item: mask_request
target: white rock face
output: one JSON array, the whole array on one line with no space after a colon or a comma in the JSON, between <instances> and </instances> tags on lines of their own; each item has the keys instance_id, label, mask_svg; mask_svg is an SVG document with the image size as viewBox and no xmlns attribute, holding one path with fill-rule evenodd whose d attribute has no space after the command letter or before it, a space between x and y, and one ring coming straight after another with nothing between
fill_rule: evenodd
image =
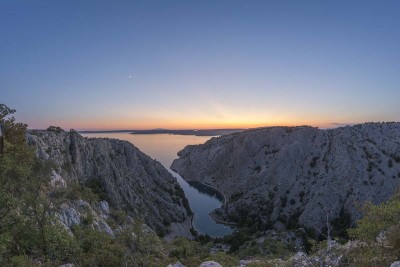
<instances>
[{"instance_id":1,"label":"white rock face","mask_svg":"<svg viewBox=\"0 0 400 267\"><path fill-rule=\"evenodd\" d=\"M180 158L174 161L171 167L188 181L199 181L208 184L222 192L226 198L226 204L212 213L215 218L228 222L238 222L244 218L282 229L286 227L295 227L300 225L320 230L326 225L326 216L328 212L331 219L338 217L341 211L349 212L353 223L360 215L357 205L366 201L377 203L388 200L400 183L400 123L371 123L347 127L325 130L309 127L274 127L257 129L211 139L203 145L188 146L178 154Z\"/></svg>"},{"instance_id":2,"label":"white rock face","mask_svg":"<svg viewBox=\"0 0 400 267\"><path fill-rule=\"evenodd\" d=\"M64 179L57 173L53 170L52 173L51 177L50 184L53 188L58 188L62 187L64 188L66 187L66 183Z\"/></svg>"},{"instance_id":3,"label":"white rock face","mask_svg":"<svg viewBox=\"0 0 400 267\"><path fill-rule=\"evenodd\" d=\"M92 207L86 202L88 210L97 218L94 223L94 228L100 228L107 232L111 232L104 220L108 218L110 211L110 206L115 210L124 210L132 218L142 217L146 218L146 222L152 229L164 234L168 232L168 226L172 223L184 223L188 217L189 206L182 190L176 180L160 163L146 155L129 142L114 139L98 138L85 138L74 131L66 132L42 131L32 130L27 135L28 143L35 146L37 155L40 159L53 161L56 166L50 182L53 187L64 186L74 183L82 184L94 189L102 198L108 200L99 202ZM67 203L65 207L60 210L59 215L64 224L68 227L82 222L82 218L79 203Z\"/></svg>"},{"instance_id":4,"label":"white rock face","mask_svg":"<svg viewBox=\"0 0 400 267\"><path fill-rule=\"evenodd\" d=\"M400 261L395 261L397 262L393 262L390 266L391 267L400 267Z\"/></svg>"},{"instance_id":5,"label":"white rock face","mask_svg":"<svg viewBox=\"0 0 400 267\"><path fill-rule=\"evenodd\" d=\"M103 200L104 201L100 201L99 203L100 207L103 212L103 213L108 214L110 213L109 206L108 202Z\"/></svg>"},{"instance_id":6,"label":"white rock face","mask_svg":"<svg viewBox=\"0 0 400 267\"><path fill-rule=\"evenodd\" d=\"M68 203L63 203L59 208L58 212L56 212L56 216L59 218L61 223L68 229L75 225L78 225L84 223L90 223L95 230L99 231L104 232L111 236L114 236L114 232L105 220L108 216L103 213L100 209L96 208L96 205L93 207L87 202L83 200L76 200L72 201L68 201ZM88 219L90 216L90 222Z\"/></svg>"},{"instance_id":7,"label":"white rock face","mask_svg":"<svg viewBox=\"0 0 400 267\"><path fill-rule=\"evenodd\" d=\"M59 214L58 214L61 221L67 228L71 228L74 225L78 225L81 223L80 214L75 208L70 207L66 205L63 205L63 206L59 212Z\"/></svg>"}]
</instances>

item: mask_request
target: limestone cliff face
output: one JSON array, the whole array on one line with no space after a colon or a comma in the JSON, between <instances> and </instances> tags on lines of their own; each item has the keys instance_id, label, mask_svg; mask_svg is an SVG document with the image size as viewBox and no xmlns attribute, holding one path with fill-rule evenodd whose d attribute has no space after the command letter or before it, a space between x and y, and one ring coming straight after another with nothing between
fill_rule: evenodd
<instances>
[{"instance_id":1,"label":"limestone cliff face","mask_svg":"<svg viewBox=\"0 0 400 267\"><path fill-rule=\"evenodd\" d=\"M55 169L53 173L52 183L61 182L62 186L67 186L73 183L78 183L95 189L106 202L102 205L111 207L116 210L124 210L132 218L143 218L150 227L161 233L167 233L169 225L186 221L190 211L187 205L187 201L182 190L174 178L160 163L146 155L129 142L113 139L85 138L74 131L69 132L61 131L35 131L29 132L27 137L28 143L36 146L38 158L49 160L55 162ZM60 211L62 218L71 213L77 213L76 206L88 206L78 202L70 203ZM93 207L87 207L94 211L103 209ZM107 212L99 212L104 217L108 217ZM69 219L74 218L72 222L77 221L76 216L69 216Z\"/></svg>"},{"instance_id":2,"label":"limestone cliff face","mask_svg":"<svg viewBox=\"0 0 400 267\"><path fill-rule=\"evenodd\" d=\"M387 200L400 184L400 123L372 123L326 130L309 127L275 127L258 129L212 139L202 145L190 146L179 152L179 158L173 162L172 168L189 181L200 181L215 187L226 196L226 203L221 209L214 211L213 215L221 220L237 222L246 218L252 218L279 229L301 225L320 230L326 223L327 212L332 218L338 217L341 210L349 212L353 221L360 216L359 206L366 201L377 203Z\"/></svg>"}]
</instances>

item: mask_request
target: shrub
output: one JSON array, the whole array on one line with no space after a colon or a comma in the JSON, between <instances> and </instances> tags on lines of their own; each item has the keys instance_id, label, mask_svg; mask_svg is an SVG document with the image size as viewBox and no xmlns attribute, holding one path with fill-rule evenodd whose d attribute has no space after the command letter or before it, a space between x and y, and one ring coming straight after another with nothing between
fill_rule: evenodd
<instances>
[{"instance_id":1,"label":"shrub","mask_svg":"<svg viewBox=\"0 0 400 267\"><path fill-rule=\"evenodd\" d=\"M286 207L287 200L287 196L286 195L280 198L281 202L281 206L282 208Z\"/></svg>"},{"instance_id":2,"label":"shrub","mask_svg":"<svg viewBox=\"0 0 400 267\"><path fill-rule=\"evenodd\" d=\"M379 205L375 205L371 203L367 203L364 208L364 217L357 222L357 227L348 231L350 237L361 240L366 242L366 244L356 249L347 257L350 262L355 262L362 263L366 266L388 266L392 261L397 260L400 252L400 193L398 190L390 200ZM386 237L387 243L380 243L376 242L376 239L381 232Z\"/></svg>"},{"instance_id":3,"label":"shrub","mask_svg":"<svg viewBox=\"0 0 400 267\"><path fill-rule=\"evenodd\" d=\"M199 266L203 260L208 256L208 251L209 247L201 246L200 243L183 238L176 238L172 243L172 248L170 252L170 257L180 261L186 266Z\"/></svg>"},{"instance_id":4,"label":"shrub","mask_svg":"<svg viewBox=\"0 0 400 267\"><path fill-rule=\"evenodd\" d=\"M74 183L69 185L68 191L65 196L69 199L73 200L82 199L90 203L93 203L99 200L99 198L97 194L93 193L92 189L88 188L89 187L82 186L76 183Z\"/></svg>"},{"instance_id":5,"label":"shrub","mask_svg":"<svg viewBox=\"0 0 400 267\"><path fill-rule=\"evenodd\" d=\"M313 157L309 165L310 165L311 168L314 168L316 166L317 162L317 159L318 161L319 157Z\"/></svg>"},{"instance_id":6,"label":"shrub","mask_svg":"<svg viewBox=\"0 0 400 267\"><path fill-rule=\"evenodd\" d=\"M374 241L380 232L389 230L391 227L395 226L400 225L400 193L398 190L393 196L390 200L379 205L375 205L371 203L366 203L363 209L364 213L364 217L357 222L357 228L349 230L350 237L360 239L366 241Z\"/></svg>"},{"instance_id":7,"label":"shrub","mask_svg":"<svg viewBox=\"0 0 400 267\"><path fill-rule=\"evenodd\" d=\"M55 126L50 126L45 130L57 133L59 133L63 132L63 129L61 127Z\"/></svg>"},{"instance_id":8,"label":"shrub","mask_svg":"<svg viewBox=\"0 0 400 267\"><path fill-rule=\"evenodd\" d=\"M85 225L90 225L92 224L94 220L93 216L91 212L88 212L84 218L83 217L82 223Z\"/></svg>"},{"instance_id":9,"label":"shrub","mask_svg":"<svg viewBox=\"0 0 400 267\"><path fill-rule=\"evenodd\" d=\"M124 263L125 249L122 245L118 243L116 239L113 239L106 234L102 232L98 232L90 228L78 227L74 229L74 234L79 242L79 246L82 248L83 252L80 256L78 260L82 266L122 266Z\"/></svg>"},{"instance_id":10,"label":"shrub","mask_svg":"<svg viewBox=\"0 0 400 267\"><path fill-rule=\"evenodd\" d=\"M243 193L241 192L236 192L232 194L230 198L230 202L234 202L240 199L243 195Z\"/></svg>"},{"instance_id":11,"label":"shrub","mask_svg":"<svg viewBox=\"0 0 400 267\"><path fill-rule=\"evenodd\" d=\"M93 193L94 193L98 196L100 200L105 200L109 201L108 196L107 198L107 193L106 189L102 183L99 179L90 179L85 181L85 186L91 189L92 189Z\"/></svg>"},{"instance_id":12,"label":"shrub","mask_svg":"<svg viewBox=\"0 0 400 267\"><path fill-rule=\"evenodd\" d=\"M292 254L293 248L288 244L282 241L271 237L267 237L269 238L266 238L263 244L263 249L267 251L270 255L273 255L273 257L284 258L285 258Z\"/></svg>"},{"instance_id":13,"label":"shrub","mask_svg":"<svg viewBox=\"0 0 400 267\"><path fill-rule=\"evenodd\" d=\"M232 255L229 255L223 252L218 252L204 259L206 261L214 261L219 263L223 266L238 266L239 264L239 260L236 256Z\"/></svg>"},{"instance_id":14,"label":"shrub","mask_svg":"<svg viewBox=\"0 0 400 267\"><path fill-rule=\"evenodd\" d=\"M396 163L400 163L400 156L398 155L393 154L391 155L393 159L394 159Z\"/></svg>"},{"instance_id":15,"label":"shrub","mask_svg":"<svg viewBox=\"0 0 400 267\"><path fill-rule=\"evenodd\" d=\"M127 215L125 211L121 210L112 210L111 213L112 218L114 219L117 224L123 224L125 221L127 217Z\"/></svg>"},{"instance_id":16,"label":"shrub","mask_svg":"<svg viewBox=\"0 0 400 267\"><path fill-rule=\"evenodd\" d=\"M350 213L343 207L342 207L340 211L339 216L333 220L332 221L332 234L333 236L341 239L346 240L349 238L347 229L351 227L352 222Z\"/></svg>"},{"instance_id":17,"label":"shrub","mask_svg":"<svg viewBox=\"0 0 400 267\"><path fill-rule=\"evenodd\" d=\"M301 191L299 192L300 202L303 202L304 201L304 197L305 193L304 191Z\"/></svg>"},{"instance_id":18,"label":"shrub","mask_svg":"<svg viewBox=\"0 0 400 267\"><path fill-rule=\"evenodd\" d=\"M390 158L388 161L388 167L391 168L393 167L393 162Z\"/></svg>"}]
</instances>

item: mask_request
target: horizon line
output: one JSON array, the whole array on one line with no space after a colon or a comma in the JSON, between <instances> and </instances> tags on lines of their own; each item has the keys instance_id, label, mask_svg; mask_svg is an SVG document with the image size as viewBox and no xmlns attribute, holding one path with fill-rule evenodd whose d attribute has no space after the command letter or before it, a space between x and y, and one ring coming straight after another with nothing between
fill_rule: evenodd
<instances>
[{"instance_id":1,"label":"horizon line","mask_svg":"<svg viewBox=\"0 0 400 267\"><path fill-rule=\"evenodd\" d=\"M121 128L109 129L90 129L84 128L76 129L72 128L68 129L63 127L59 127L65 130L74 130L78 132L117 132L117 131L121 132L142 131L162 131L160 130L169 131L196 131L219 130L247 130L264 128L277 127L302 127L306 126L311 127L322 129L327 129L336 128L361 124L376 123L399 123L399 121L379 121L377 122L371 121L367 122L347 123L329 123L324 125L329 125L329 127L325 127L315 126L307 124L289 125L278 124L276 125L268 125L256 127L225 127L217 128L219 127L201 128L155 128L145 129L141 128L137 129L125 129ZM45 130L48 128L32 128L28 127L29 130Z\"/></svg>"}]
</instances>

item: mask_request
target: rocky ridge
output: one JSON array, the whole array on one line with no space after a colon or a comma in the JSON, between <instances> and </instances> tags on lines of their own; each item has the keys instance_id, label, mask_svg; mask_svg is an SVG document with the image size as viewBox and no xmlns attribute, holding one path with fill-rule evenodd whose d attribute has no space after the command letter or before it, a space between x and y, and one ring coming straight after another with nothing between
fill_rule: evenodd
<instances>
[{"instance_id":1,"label":"rocky ridge","mask_svg":"<svg viewBox=\"0 0 400 267\"><path fill-rule=\"evenodd\" d=\"M226 203L212 213L213 217L226 222L244 223L248 220L248 226L253 223L262 224L264 228L287 229L303 226L321 233L328 220L332 222L335 218L348 216L351 224L360 217L360 205L368 200L376 204L388 200L400 183L400 123L368 123L326 130L306 126L298 127L278 127L262 128L211 139L203 145L188 146L178 153L179 158L170 167L187 180L203 182L219 190L226 198Z\"/></svg>"},{"instance_id":2,"label":"rocky ridge","mask_svg":"<svg viewBox=\"0 0 400 267\"><path fill-rule=\"evenodd\" d=\"M74 131L55 131L33 130L28 132L27 139L29 144L35 146L37 155L40 159L50 160L54 165L50 184L54 187L64 187L68 188L75 185L82 185L90 188L100 196L100 200L93 203L80 199L72 199L61 204L58 208L57 214L63 224L68 228L90 218L90 222L94 228L113 236L113 230L107 222L111 215L110 210L115 211L121 210L127 213L127 221L139 218L144 218L147 225L161 235L170 234L170 226L183 225L180 229L181 235L191 236L187 224L190 212L185 196L175 179L160 163L146 155L129 142L114 139L92 138L85 138Z\"/></svg>"}]
</instances>

